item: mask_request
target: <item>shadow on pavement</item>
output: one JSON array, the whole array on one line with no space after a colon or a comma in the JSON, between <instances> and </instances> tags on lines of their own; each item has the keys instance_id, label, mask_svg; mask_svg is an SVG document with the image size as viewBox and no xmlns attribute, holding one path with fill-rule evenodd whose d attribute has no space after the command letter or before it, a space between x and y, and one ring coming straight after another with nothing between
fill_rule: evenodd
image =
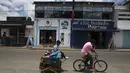
<instances>
[{"instance_id":1,"label":"shadow on pavement","mask_svg":"<svg viewBox=\"0 0 130 73\"><path fill-rule=\"evenodd\" d=\"M108 73L106 72L99 72L87 70L82 71L84 70L78 72L74 70L76 73Z\"/></svg>"},{"instance_id":2,"label":"shadow on pavement","mask_svg":"<svg viewBox=\"0 0 130 73\"><path fill-rule=\"evenodd\" d=\"M68 72L68 70L64 70L64 69L60 72Z\"/></svg>"},{"instance_id":3,"label":"shadow on pavement","mask_svg":"<svg viewBox=\"0 0 130 73\"><path fill-rule=\"evenodd\" d=\"M84 70L83 73L107 73L105 72L99 72L87 70Z\"/></svg>"}]
</instances>

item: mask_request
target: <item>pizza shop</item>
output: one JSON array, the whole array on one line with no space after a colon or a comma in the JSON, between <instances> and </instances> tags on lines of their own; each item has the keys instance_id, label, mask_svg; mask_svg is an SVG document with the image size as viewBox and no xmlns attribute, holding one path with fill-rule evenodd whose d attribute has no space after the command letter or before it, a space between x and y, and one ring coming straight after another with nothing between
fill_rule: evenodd
<instances>
[{"instance_id":1,"label":"pizza shop","mask_svg":"<svg viewBox=\"0 0 130 73\"><path fill-rule=\"evenodd\" d=\"M74 48L82 48L82 47L86 42L92 40L93 38L96 42L96 48L99 49L103 49L108 47L108 43L111 38L112 38L113 32L116 32L117 31L115 27L114 29L114 22L109 20L104 20L106 21L102 20L97 21L95 20L96 21L92 20L72 20L71 23L71 47Z\"/></svg>"}]
</instances>

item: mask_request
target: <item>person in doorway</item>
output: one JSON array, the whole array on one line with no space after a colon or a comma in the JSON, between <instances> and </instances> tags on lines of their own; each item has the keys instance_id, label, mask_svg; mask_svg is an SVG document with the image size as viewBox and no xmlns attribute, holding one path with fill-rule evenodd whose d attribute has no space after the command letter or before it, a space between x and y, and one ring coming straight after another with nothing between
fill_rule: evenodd
<instances>
[{"instance_id":1,"label":"person in doorway","mask_svg":"<svg viewBox=\"0 0 130 73\"><path fill-rule=\"evenodd\" d=\"M6 43L6 32L4 32L3 35L3 44L5 47Z\"/></svg>"},{"instance_id":2,"label":"person in doorway","mask_svg":"<svg viewBox=\"0 0 130 73\"><path fill-rule=\"evenodd\" d=\"M93 66L93 58L91 54L89 52L91 51L95 53L96 55L97 53L96 54L95 50L92 45L92 43L95 43L92 41L90 42L86 42L83 47L81 51L81 55L83 59L84 58L86 61L87 63L90 59L90 67L89 68L90 70L94 70L95 68Z\"/></svg>"},{"instance_id":3,"label":"person in doorway","mask_svg":"<svg viewBox=\"0 0 130 73\"><path fill-rule=\"evenodd\" d=\"M51 37L50 35L49 40L50 47L52 47L52 35Z\"/></svg>"}]
</instances>

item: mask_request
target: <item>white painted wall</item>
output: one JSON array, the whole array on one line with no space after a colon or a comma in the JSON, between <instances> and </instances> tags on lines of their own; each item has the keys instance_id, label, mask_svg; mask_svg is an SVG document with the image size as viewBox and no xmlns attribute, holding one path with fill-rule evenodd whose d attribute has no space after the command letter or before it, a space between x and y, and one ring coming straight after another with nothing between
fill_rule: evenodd
<instances>
[{"instance_id":1,"label":"white painted wall","mask_svg":"<svg viewBox=\"0 0 130 73\"><path fill-rule=\"evenodd\" d=\"M6 36L9 37L9 28L1 28L1 35L3 38L3 33L6 32Z\"/></svg>"},{"instance_id":2,"label":"white painted wall","mask_svg":"<svg viewBox=\"0 0 130 73\"><path fill-rule=\"evenodd\" d=\"M115 6L114 9L124 10L127 9L126 6Z\"/></svg>"},{"instance_id":3,"label":"white painted wall","mask_svg":"<svg viewBox=\"0 0 130 73\"><path fill-rule=\"evenodd\" d=\"M61 19L60 22L60 33L64 33L64 43L63 41L64 45L62 43L61 45L66 47L70 47L70 35L71 29L70 31L71 27L71 20L69 19ZM67 29L61 29L63 28L62 23L64 23L64 21L67 21L68 23ZM60 34L60 36L61 36L61 35Z\"/></svg>"},{"instance_id":4,"label":"white painted wall","mask_svg":"<svg viewBox=\"0 0 130 73\"><path fill-rule=\"evenodd\" d=\"M128 20L118 20L117 25L118 28L122 30L130 30L130 21Z\"/></svg>"},{"instance_id":5,"label":"white painted wall","mask_svg":"<svg viewBox=\"0 0 130 73\"><path fill-rule=\"evenodd\" d=\"M57 19L53 19L45 18L39 18L38 26L47 26L46 22L49 21L51 26L58 26L58 22Z\"/></svg>"},{"instance_id":6,"label":"white painted wall","mask_svg":"<svg viewBox=\"0 0 130 73\"><path fill-rule=\"evenodd\" d=\"M46 22L49 21L50 23L49 27L50 26L53 26L58 27L59 22L58 19L54 19L46 18L39 18L38 20L38 24L39 28L41 26L48 26ZM38 35L38 40L37 41L39 46L40 41L40 37L39 39L40 33L40 28L38 32L37 31ZM58 38L58 30L57 32L58 28L57 27L56 34L56 41Z\"/></svg>"},{"instance_id":7,"label":"white painted wall","mask_svg":"<svg viewBox=\"0 0 130 73\"><path fill-rule=\"evenodd\" d=\"M122 48L123 42L123 31L119 31L121 32L115 32L115 34L113 34L114 43L117 48Z\"/></svg>"},{"instance_id":8,"label":"white painted wall","mask_svg":"<svg viewBox=\"0 0 130 73\"><path fill-rule=\"evenodd\" d=\"M48 19L44 18L38 18L38 25L39 27L42 26L47 26L46 23L46 21L50 21L50 25L53 26L57 27L56 34L56 40L58 40L58 27L60 23L60 33L62 33L63 31L64 35L64 43L63 41L64 45L60 45L66 47L70 47L70 31L71 33L70 29L71 23L71 19L58 19L46 18ZM61 25L63 21L67 21L68 23L67 29L62 29L62 26ZM40 32L39 31L41 30L39 29L39 30L37 33L35 28L34 28L35 32L35 34L38 33L38 39L40 38L39 37L40 33L39 35ZM34 41L36 45L36 41L38 42L38 46L39 44L39 40L38 40L35 39L37 38L34 38ZM36 23L35 21L34 27L35 27L36 27ZM33 37L37 37L35 36ZM60 36L61 36L61 35L60 34Z\"/></svg>"},{"instance_id":9,"label":"white painted wall","mask_svg":"<svg viewBox=\"0 0 130 73\"><path fill-rule=\"evenodd\" d=\"M37 42L36 37L36 32L37 34L36 29L36 24L37 20L35 19L34 19L34 44L36 47L36 40Z\"/></svg>"},{"instance_id":10,"label":"white painted wall","mask_svg":"<svg viewBox=\"0 0 130 73\"><path fill-rule=\"evenodd\" d=\"M26 28L25 31L25 37L30 37L28 36L34 37L34 29L32 28Z\"/></svg>"}]
</instances>

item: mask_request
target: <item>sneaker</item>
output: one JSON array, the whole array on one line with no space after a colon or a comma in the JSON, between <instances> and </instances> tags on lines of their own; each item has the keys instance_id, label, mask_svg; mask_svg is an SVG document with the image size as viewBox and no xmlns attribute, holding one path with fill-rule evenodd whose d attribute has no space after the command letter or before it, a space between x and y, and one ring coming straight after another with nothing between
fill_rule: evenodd
<instances>
[{"instance_id":1,"label":"sneaker","mask_svg":"<svg viewBox=\"0 0 130 73\"><path fill-rule=\"evenodd\" d=\"M97 69L93 68L89 68L90 71L95 71Z\"/></svg>"}]
</instances>

